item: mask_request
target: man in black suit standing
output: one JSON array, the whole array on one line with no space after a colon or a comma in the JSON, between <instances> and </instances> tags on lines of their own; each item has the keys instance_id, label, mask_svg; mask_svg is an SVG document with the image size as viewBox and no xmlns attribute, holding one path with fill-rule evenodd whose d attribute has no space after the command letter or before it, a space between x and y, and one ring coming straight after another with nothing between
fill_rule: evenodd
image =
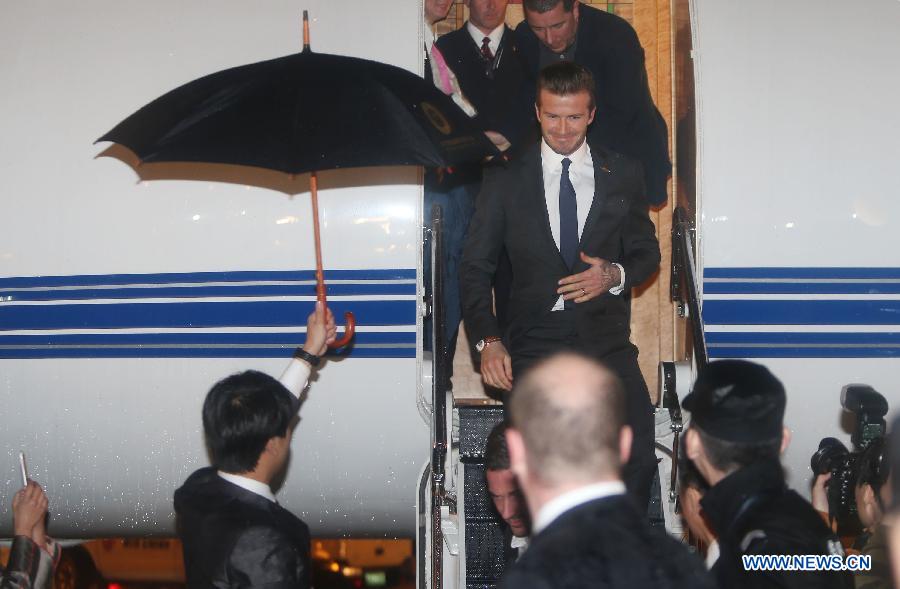
<instances>
[{"instance_id":1,"label":"man in black suit standing","mask_svg":"<svg viewBox=\"0 0 900 589\"><path fill-rule=\"evenodd\" d=\"M514 380L529 364L563 349L574 349L606 362L622 379L628 393L628 419L636 439L625 477L631 491L646 506L656 461L653 452L653 414L649 394L637 362L638 349L631 344L628 305L623 294L655 274L661 257L644 196L640 163L586 140L588 126L594 118L594 79L586 68L568 61L546 67L540 74L536 111L542 134L541 142L530 147L508 165L487 171L465 246L460 273L466 330L480 355L482 376L485 384L510 391ZM502 247L508 252L513 276L507 323L502 331L492 310L491 282Z\"/></svg>"},{"instance_id":2,"label":"man in black suit standing","mask_svg":"<svg viewBox=\"0 0 900 589\"><path fill-rule=\"evenodd\" d=\"M469 9L469 19L461 28L440 37L436 43L447 64L456 76L464 95L477 111L474 119L502 151L509 146L507 141L515 139L522 126L521 122L514 120L515 111L509 107L516 100L523 84L523 72L517 53L513 31L504 24L508 0L465 0L465 4Z\"/></svg>"},{"instance_id":3,"label":"man in black suit standing","mask_svg":"<svg viewBox=\"0 0 900 589\"><path fill-rule=\"evenodd\" d=\"M230 376L218 382L207 395L202 410L204 431L213 466L195 471L175 493L174 501L179 534L183 543L187 587L193 588L284 587L307 589L310 585L309 549L310 538L307 525L278 504L270 485L285 470L290 454L290 444L299 406L298 395L304 387L311 370L334 337L334 322L329 312L320 302L308 322L306 344L299 350L280 381L261 372L248 371Z\"/></svg>"},{"instance_id":4,"label":"man in black suit standing","mask_svg":"<svg viewBox=\"0 0 900 589\"><path fill-rule=\"evenodd\" d=\"M590 131L591 141L637 159L643 164L647 202L654 205L665 204L667 197L666 184L671 171L666 124L653 102L649 89L643 51L634 29L623 18L572 0L522 0L526 19L516 28L516 41L527 77L535 78L542 67L561 60L575 61L592 71L596 81L597 119Z\"/></svg>"},{"instance_id":5,"label":"man in black suit standing","mask_svg":"<svg viewBox=\"0 0 900 589\"><path fill-rule=\"evenodd\" d=\"M704 589L714 587L700 560L665 532L653 530L628 496L621 478L620 465L627 459L631 445L631 430L625 423L625 397L619 378L594 360L579 354L562 353L541 362L517 382L511 405L512 428L506 433L511 464L525 495L534 525L534 535L527 550L501 580L500 589L594 588L599 589Z\"/></svg>"}]
</instances>

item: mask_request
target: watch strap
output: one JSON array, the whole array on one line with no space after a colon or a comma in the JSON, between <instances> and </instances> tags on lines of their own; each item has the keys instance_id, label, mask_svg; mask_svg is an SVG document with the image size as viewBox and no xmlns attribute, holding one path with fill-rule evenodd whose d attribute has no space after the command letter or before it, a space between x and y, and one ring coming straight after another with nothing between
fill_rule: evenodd
<instances>
[{"instance_id":1,"label":"watch strap","mask_svg":"<svg viewBox=\"0 0 900 589\"><path fill-rule=\"evenodd\" d=\"M308 363L313 367L318 367L321 361L321 357L310 353L306 351L301 348L297 348L294 353L294 358L306 361Z\"/></svg>"}]
</instances>

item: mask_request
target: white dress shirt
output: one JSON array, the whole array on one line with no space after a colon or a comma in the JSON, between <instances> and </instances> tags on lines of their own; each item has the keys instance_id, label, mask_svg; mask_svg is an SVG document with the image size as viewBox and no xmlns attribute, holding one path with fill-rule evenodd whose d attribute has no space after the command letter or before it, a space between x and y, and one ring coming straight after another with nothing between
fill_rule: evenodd
<instances>
[{"instance_id":1,"label":"white dress shirt","mask_svg":"<svg viewBox=\"0 0 900 589\"><path fill-rule=\"evenodd\" d=\"M538 512L533 529L533 534L537 534L564 513L576 507L593 500L611 496L624 494L626 490L624 483L619 480L588 485L560 495L545 504Z\"/></svg>"},{"instance_id":2,"label":"white dress shirt","mask_svg":"<svg viewBox=\"0 0 900 589\"><path fill-rule=\"evenodd\" d=\"M562 160L567 157L571 162L569 169L569 178L575 190L577 207L578 235L580 240L595 193L595 185L593 161L590 149L586 141L572 154L565 156L556 152L542 138L541 151L544 192L550 227L556 247L560 248L560 222L559 195L562 170ZM625 278L624 269L618 263L613 263L620 269L620 284L609 289L610 293L615 295L622 294ZM553 307L552 311L558 311L564 308L563 296L560 296Z\"/></svg>"},{"instance_id":3,"label":"white dress shirt","mask_svg":"<svg viewBox=\"0 0 900 589\"><path fill-rule=\"evenodd\" d=\"M501 40L505 29L505 23L501 23L498 27L486 35L476 27L469 21L467 21L466 28L479 50L482 46L484 37L489 37L489 45L492 55L496 55Z\"/></svg>"},{"instance_id":4,"label":"white dress shirt","mask_svg":"<svg viewBox=\"0 0 900 589\"><path fill-rule=\"evenodd\" d=\"M527 549L529 544L529 537L521 537L513 535L510 543L510 547L517 550L517 554L516 559L521 558L521 557Z\"/></svg>"},{"instance_id":5,"label":"white dress shirt","mask_svg":"<svg viewBox=\"0 0 900 589\"><path fill-rule=\"evenodd\" d=\"M217 471L218 476L231 483L260 496L274 503L278 503L270 488L267 484L239 475L221 471Z\"/></svg>"},{"instance_id":6,"label":"white dress shirt","mask_svg":"<svg viewBox=\"0 0 900 589\"><path fill-rule=\"evenodd\" d=\"M283 373L279 380L289 391L299 398L303 391L307 386L309 377L311 373L311 366L304 361L293 358Z\"/></svg>"}]
</instances>

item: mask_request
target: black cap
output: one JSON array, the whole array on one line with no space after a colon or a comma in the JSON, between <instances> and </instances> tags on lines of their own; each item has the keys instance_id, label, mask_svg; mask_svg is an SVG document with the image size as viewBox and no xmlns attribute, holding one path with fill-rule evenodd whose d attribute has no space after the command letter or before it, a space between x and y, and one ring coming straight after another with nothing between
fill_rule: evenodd
<instances>
[{"instance_id":1,"label":"black cap","mask_svg":"<svg viewBox=\"0 0 900 589\"><path fill-rule=\"evenodd\" d=\"M786 401L785 389L780 381L764 366L743 360L724 360L711 363L701 370L691 392L684 400L682 406L691 413L691 423L713 437L727 441L741 443L752 443L769 441L781 437Z\"/></svg>"}]
</instances>

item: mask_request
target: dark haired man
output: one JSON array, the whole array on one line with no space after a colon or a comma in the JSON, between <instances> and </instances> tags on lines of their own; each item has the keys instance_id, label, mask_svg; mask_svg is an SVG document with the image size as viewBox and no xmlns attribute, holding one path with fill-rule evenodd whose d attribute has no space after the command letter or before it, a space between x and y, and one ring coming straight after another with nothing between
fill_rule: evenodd
<instances>
[{"instance_id":1,"label":"dark haired man","mask_svg":"<svg viewBox=\"0 0 900 589\"><path fill-rule=\"evenodd\" d=\"M642 163L647 201L654 205L664 204L667 198L666 183L671 170L666 126L650 95L642 48L634 30L624 19L573 0L523 0L525 19L516 29L516 39L526 76L536 77L540 69L551 63L566 60L582 64L594 74L596 86L597 118L590 131L590 141L637 159Z\"/></svg>"},{"instance_id":2,"label":"dark haired man","mask_svg":"<svg viewBox=\"0 0 900 589\"><path fill-rule=\"evenodd\" d=\"M280 381L261 372L248 371L230 376L215 384L206 397L202 411L204 431L212 465L194 472L174 496L179 534L183 543L187 585L192 588L265 587L288 587L306 589L309 585L309 532L306 524L278 504L270 485L284 470L290 455L290 444L299 404L298 396L304 387L310 372L335 336L334 322L330 312L320 302L307 322L307 338Z\"/></svg>"},{"instance_id":3,"label":"dark haired man","mask_svg":"<svg viewBox=\"0 0 900 589\"><path fill-rule=\"evenodd\" d=\"M504 534L506 545L506 559L507 564L516 560L528 546L528 538L530 534L530 522L524 500L515 475L511 469L506 440L507 422L501 422L494 427L488 436L485 449L486 486L495 509L505 523L508 533Z\"/></svg>"},{"instance_id":4,"label":"dark haired man","mask_svg":"<svg viewBox=\"0 0 900 589\"><path fill-rule=\"evenodd\" d=\"M534 535L527 551L501 579L501 589L657 589L711 589L712 582L699 560L682 544L661 531L651 530L645 516L626 495L620 472L631 448L631 431L625 422L625 395L620 381L613 373L588 357L564 352L540 362L518 381L510 403L512 426L507 435L511 465L523 489L534 524Z\"/></svg>"},{"instance_id":5,"label":"dark haired man","mask_svg":"<svg viewBox=\"0 0 900 589\"><path fill-rule=\"evenodd\" d=\"M710 486L701 501L702 509L718 538L721 554L712 569L720 587L837 588L852 587L852 578L843 571L746 570L743 557L769 555L820 555L843 556L841 544L810 504L787 487L779 457L789 442L789 431L782 425L787 396L781 382L764 366L741 360L722 360L710 364L701 370L692 391L682 404L692 415L685 442L687 455Z\"/></svg>"},{"instance_id":6,"label":"dark haired man","mask_svg":"<svg viewBox=\"0 0 900 589\"><path fill-rule=\"evenodd\" d=\"M463 253L460 276L466 331L481 356L481 370L484 383L509 391L525 367L562 349L574 349L606 362L624 382L627 391L628 417L635 439L625 480L640 503L646 506L656 461L653 451L653 413L647 389L637 362L637 349L630 341L628 303L623 294L655 274L661 256L643 194L640 163L586 140L588 126L594 118L594 81L588 69L568 61L546 67L540 74L538 100L535 107L542 134L541 142L530 147L506 166L487 171ZM492 309L491 283L502 247L506 249L513 270L506 324L502 330Z\"/></svg>"}]
</instances>

